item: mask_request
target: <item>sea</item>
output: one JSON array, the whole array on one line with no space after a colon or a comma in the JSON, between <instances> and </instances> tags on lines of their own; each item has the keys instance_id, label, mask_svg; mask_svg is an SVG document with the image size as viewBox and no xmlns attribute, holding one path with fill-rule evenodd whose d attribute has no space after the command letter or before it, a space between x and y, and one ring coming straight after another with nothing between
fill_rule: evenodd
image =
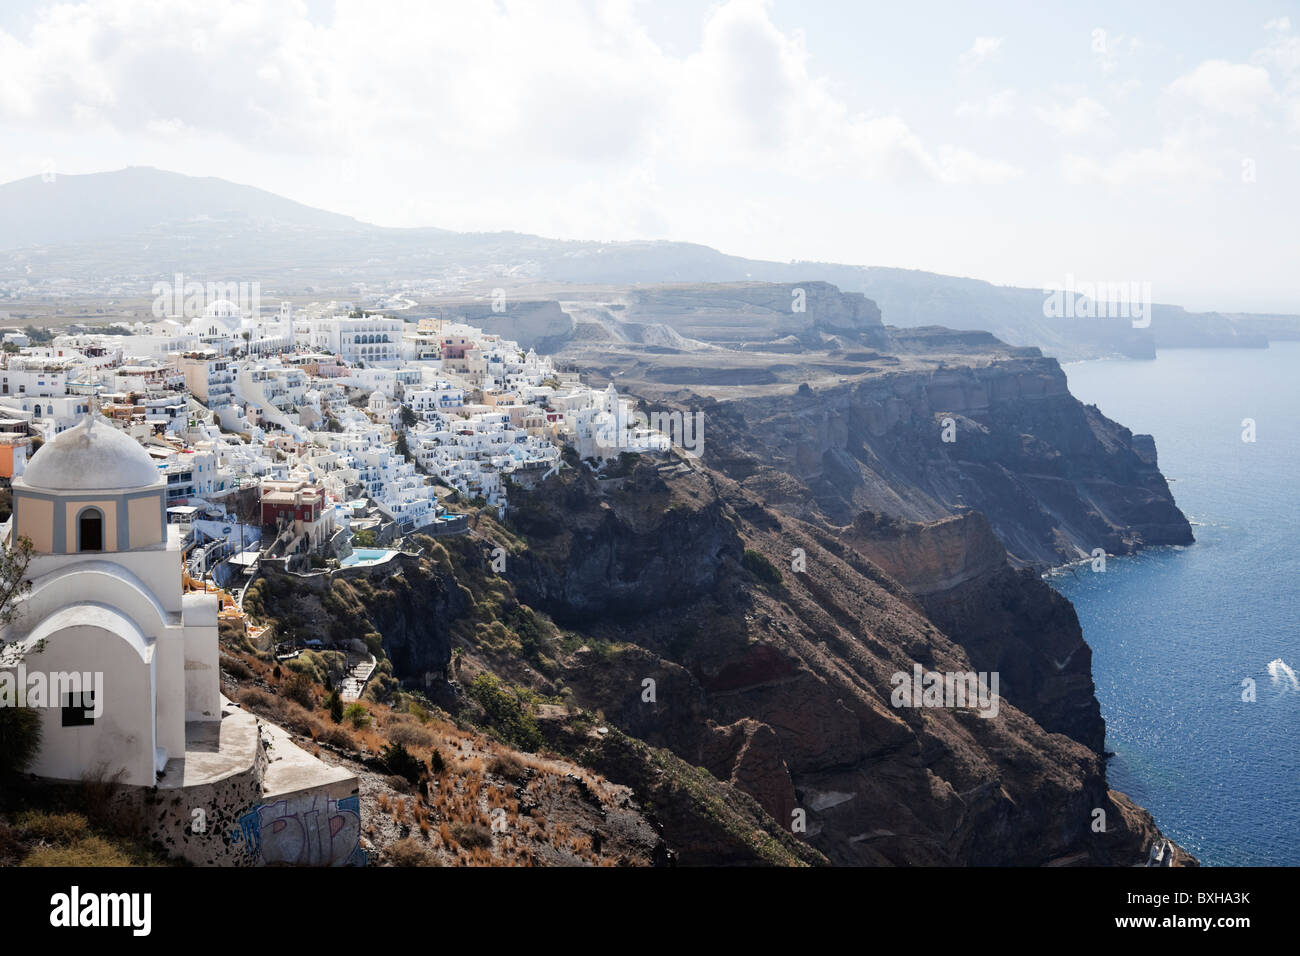
<instances>
[{"instance_id":1,"label":"sea","mask_svg":"<svg viewBox=\"0 0 1300 956\"><path fill-rule=\"evenodd\" d=\"M1300 865L1300 598L1300 342L1285 342L1260 350L1165 350L1153 361L1105 360L1064 366L1074 396L1136 432L1154 435L1161 469L1197 540L1192 546L1156 548L1130 557L1109 557L1101 573L1085 563L1053 572L1046 579L1074 604L1092 653L1096 691L1106 723L1109 783L1149 810L1164 833L1209 866Z\"/></svg>"}]
</instances>

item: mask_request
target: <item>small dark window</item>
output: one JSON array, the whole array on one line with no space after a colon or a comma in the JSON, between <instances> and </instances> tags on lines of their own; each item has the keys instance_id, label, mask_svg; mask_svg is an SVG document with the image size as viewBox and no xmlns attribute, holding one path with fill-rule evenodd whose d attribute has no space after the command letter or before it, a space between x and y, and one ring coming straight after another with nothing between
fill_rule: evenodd
<instances>
[{"instance_id":1,"label":"small dark window","mask_svg":"<svg viewBox=\"0 0 1300 956\"><path fill-rule=\"evenodd\" d=\"M78 521L78 531L79 551L103 551L103 514L97 510L90 510L80 515Z\"/></svg>"},{"instance_id":2,"label":"small dark window","mask_svg":"<svg viewBox=\"0 0 1300 956\"><path fill-rule=\"evenodd\" d=\"M94 726L95 720L93 715L94 705L94 690L77 693L67 693L63 694L62 719L62 727Z\"/></svg>"}]
</instances>

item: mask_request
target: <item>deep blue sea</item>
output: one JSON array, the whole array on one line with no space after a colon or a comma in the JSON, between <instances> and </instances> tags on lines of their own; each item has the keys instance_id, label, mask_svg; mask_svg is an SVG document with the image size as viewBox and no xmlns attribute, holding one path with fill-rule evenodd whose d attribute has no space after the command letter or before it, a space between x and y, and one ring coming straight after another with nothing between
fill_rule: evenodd
<instances>
[{"instance_id":1,"label":"deep blue sea","mask_svg":"<svg viewBox=\"0 0 1300 956\"><path fill-rule=\"evenodd\" d=\"M1105 361L1066 365L1072 394L1138 433L1154 434L1160 463L1179 506L1192 521L1196 544L1108 560L1105 574L1084 565L1053 574L1048 580L1074 603L1093 654L1094 677L1107 731L1110 783L1151 811L1162 830L1208 865L1300 865L1300 689L1293 669L1300 670L1300 481L1300 343L1276 343L1267 350L1164 350L1155 361ZM1242 420L1255 420L1255 442L1244 442ZM1243 702L1244 679L1254 680L1256 701Z\"/></svg>"}]
</instances>

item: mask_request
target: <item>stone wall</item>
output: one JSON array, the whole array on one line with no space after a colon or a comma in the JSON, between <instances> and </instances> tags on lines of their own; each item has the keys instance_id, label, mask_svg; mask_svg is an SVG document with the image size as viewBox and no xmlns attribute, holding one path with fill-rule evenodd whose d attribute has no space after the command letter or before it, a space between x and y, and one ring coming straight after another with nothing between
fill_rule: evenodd
<instances>
[{"instance_id":1,"label":"stone wall","mask_svg":"<svg viewBox=\"0 0 1300 956\"><path fill-rule=\"evenodd\" d=\"M145 834L169 853L196 865L243 866L254 864L241 842L232 840L231 834L238 831L241 816L261 799L263 774L267 763L266 753L259 740L254 763L246 770L208 784L174 789L142 789L126 795L126 799L137 801L145 822Z\"/></svg>"}]
</instances>

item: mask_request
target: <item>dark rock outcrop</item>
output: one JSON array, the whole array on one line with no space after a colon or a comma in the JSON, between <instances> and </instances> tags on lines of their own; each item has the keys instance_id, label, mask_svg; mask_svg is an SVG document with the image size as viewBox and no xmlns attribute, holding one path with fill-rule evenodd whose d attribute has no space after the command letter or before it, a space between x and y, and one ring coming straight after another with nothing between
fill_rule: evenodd
<instances>
[{"instance_id":1,"label":"dark rock outcrop","mask_svg":"<svg viewBox=\"0 0 1300 956\"><path fill-rule=\"evenodd\" d=\"M444 675L451 657L451 623L468 611L468 598L452 575L428 559L402 553L373 569L303 575L287 572L271 563L263 564L263 579L259 586L259 603L271 617L306 636L342 641L377 635L388 658L392 661L395 672L423 682L425 675Z\"/></svg>"},{"instance_id":2,"label":"dark rock outcrop","mask_svg":"<svg viewBox=\"0 0 1300 956\"><path fill-rule=\"evenodd\" d=\"M750 794L783 826L802 810L810 843L836 863L963 864L1137 863L1159 832L1141 810L1127 818L1115 809L1097 749L1045 729L1005 695L995 718L949 708L899 709L891 701L892 676L918 664L945 672L978 670L981 656L1004 665L1017 648L970 631L970 651L934 620L944 616L955 633L971 600L994 602L1005 587L1005 619L1019 625L1020 650L1037 660L1044 652L1028 632L1063 611L1037 579L991 560L996 542L947 588L918 599L850 544L808 524L775 515L737 484L704 468L664 478L644 464L627 481L603 483L583 471L566 473L523 495L511 524L530 544L508 576L520 600L564 619L582 592L582 631L618 647L595 660L584 651L560 661L562 681L583 705L598 709L625 732L666 748ZM1079 687L1041 692L1034 674L1007 666L1017 696L1050 717L1059 704L1063 721ZM760 552L779 571L780 583L762 583L736 557L747 550ZM688 552L695 576L687 585L664 557L665 541ZM1093 834L1089 824L1099 807L1128 827L1123 833ZM807 570L786 572L793 549L802 550ZM648 677L657 689L651 703L643 695ZM1088 736L1086 713L1076 734ZM624 582L638 582L634 598Z\"/></svg>"},{"instance_id":3,"label":"dark rock outcrop","mask_svg":"<svg viewBox=\"0 0 1300 956\"><path fill-rule=\"evenodd\" d=\"M1105 728L1091 675L1091 654L1072 606L1033 571L1012 569L1005 551L981 512L970 512L927 524L884 519L867 511L840 538L874 561L917 596L930 619L965 649L975 670L1000 673L1000 693L1049 731L1065 734L1100 753L1104 748Z\"/></svg>"}]
</instances>

